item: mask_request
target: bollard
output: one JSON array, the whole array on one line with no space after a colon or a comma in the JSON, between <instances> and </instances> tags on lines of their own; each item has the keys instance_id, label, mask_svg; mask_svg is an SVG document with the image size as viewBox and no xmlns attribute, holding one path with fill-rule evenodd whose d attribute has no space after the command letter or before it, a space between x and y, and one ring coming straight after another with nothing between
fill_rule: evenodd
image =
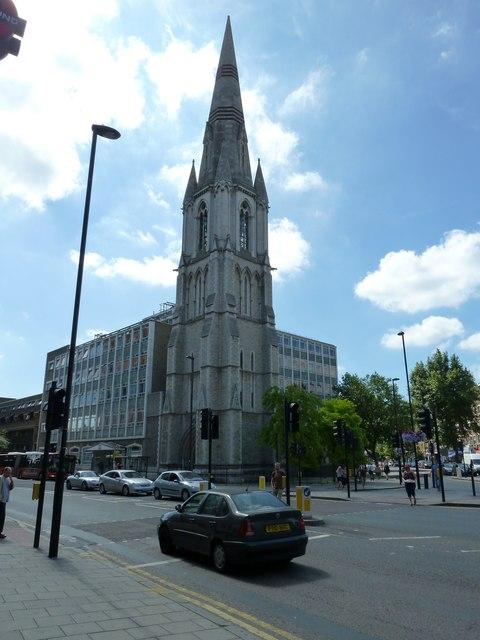
<instances>
[{"instance_id":1,"label":"bollard","mask_svg":"<svg viewBox=\"0 0 480 640\"><path fill-rule=\"evenodd\" d=\"M199 490L202 491L207 491L208 489L208 481L200 481L199 484Z\"/></svg>"},{"instance_id":2,"label":"bollard","mask_svg":"<svg viewBox=\"0 0 480 640\"><path fill-rule=\"evenodd\" d=\"M424 487L425 489L429 489L428 474L424 474Z\"/></svg>"},{"instance_id":3,"label":"bollard","mask_svg":"<svg viewBox=\"0 0 480 640\"><path fill-rule=\"evenodd\" d=\"M286 475L283 475L282 478L282 489L285 490L286 488Z\"/></svg>"},{"instance_id":4,"label":"bollard","mask_svg":"<svg viewBox=\"0 0 480 640\"><path fill-rule=\"evenodd\" d=\"M32 500L38 500L40 495L40 482L34 482L32 488Z\"/></svg>"},{"instance_id":5,"label":"bollard","mask_svg":"<svg viewBox=\"0 0 480 640\"><path fill-rule=\"evenodd\" d=\"M311 498L309 497L304 497L303 502L303 510L304 514L310 514L311 512Z\"/></svg>"},{"instance_id":6,"label":"bollard","mask_svg":"<svg viewBox=\"0 0 480 640\"><path fill-rule=\"evenodd\" d=\"M265 476L261 476L263 475L259 476L259 490L265 490L266 488L266 480Z\"/></svg>"},{"instance_id":7,"label":"bollard","mask_svg":"<svg viewBox=\"0 0 480 640\"><path fill-rule=\"evenodd\" d=\"M297 486L295 490L296 498L296 508L301 511L303 511L303 487L301 486Z\"/></svg>"}]
</instances>

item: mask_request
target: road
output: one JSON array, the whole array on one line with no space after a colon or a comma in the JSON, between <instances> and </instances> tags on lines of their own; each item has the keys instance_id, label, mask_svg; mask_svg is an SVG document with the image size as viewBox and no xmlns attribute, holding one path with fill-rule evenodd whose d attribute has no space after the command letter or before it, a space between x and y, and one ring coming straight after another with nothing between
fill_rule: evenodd
<instances>
[{"instance_id":1,"label":"road","mask_svg":"<svg viewBox=\"0 0 480 640\"><path fill-rule=\"evenodd\" d=\"M160 514L173 508L176 501L156 501L150 497L102 496L95 492L65 491L61 544L94 548L105 551L133 566L144 565L144 571L238 608L305 640L349 640L408 639L419 636L439 640L462 636L475 637L478 623L478 594L480 590L480 509L455 508L401 504L388 504L386 492L378 492L378 500L361 502L313 501L313 513L324 518L326 525L309 529L309 542L306 555L287 568L258 568L244 569L228 575L218 575L206 561L192 556L167 557L160 554L155 529ZM7 513L31 530L35 521L36 505L31 499L31 481L17 481ZM53 483L47 485L44 528L49 529ZM47 547L47 537L42 536L42 546Z\"/></svg>"}]
</instances>

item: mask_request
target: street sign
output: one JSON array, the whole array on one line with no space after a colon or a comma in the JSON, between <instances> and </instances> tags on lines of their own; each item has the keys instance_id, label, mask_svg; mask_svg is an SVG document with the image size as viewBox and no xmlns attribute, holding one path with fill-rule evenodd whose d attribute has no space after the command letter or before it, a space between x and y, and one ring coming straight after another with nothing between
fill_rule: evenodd
<instances>
[{"instance_id":1,"label":"street sign","mask_svg":"<svg viewBox=\"0 0 480 640\"><path fill-rule=\"evenodd\" d=\"M309 497L311 496L311 491L310 487L306 486L305 485L303 492L304 496L308 498Z\"/></svg>"},{"instance_id":2,"label":"street sign","mask_svg":"<svg viewBox=\"0 0 480 640\"><path fill-rule=\"evenodd\" d=\"M26 21L18 17L17 10L12 0L0 0L0 60L10 54L17 56L19 52L21 41L16 36L23 37L26 25Z\"/></svg>"}]
</instances>

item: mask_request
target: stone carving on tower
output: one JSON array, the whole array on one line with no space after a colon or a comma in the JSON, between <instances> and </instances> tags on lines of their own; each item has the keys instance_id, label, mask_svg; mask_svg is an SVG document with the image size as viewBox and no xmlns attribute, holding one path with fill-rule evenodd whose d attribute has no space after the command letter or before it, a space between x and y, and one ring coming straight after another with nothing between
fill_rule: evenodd
<instances>
[{"instance_id":1,"label":"stone carving on tower","mask_svg":"<svg viewBox=\"0 0 480 640\"><path fill-rule=\"evenodd\" d=\"M190 465L201 470L207 465L207 445L199 438L198 411L207 407L219 415L220 437L213 445L213 467L233 481L253 475L271 461L271 452L258 444L258 432L268 418L261 401L264 391L277 382L278 366L277 339L272 301L272 280L268 252L268 197L259 160L254 181L251 173L248 145L231 26L228 18L224 36L209 115L203 141L203 153L198 176L193 162L183 202L182 251L178 269L175 313L168 347L167 380L160 435L160 465L173 467ZM190 397L192 380L194 419L191 430ZM193 376L190 368L193 354Z\"/></svg>"}]
</instances>

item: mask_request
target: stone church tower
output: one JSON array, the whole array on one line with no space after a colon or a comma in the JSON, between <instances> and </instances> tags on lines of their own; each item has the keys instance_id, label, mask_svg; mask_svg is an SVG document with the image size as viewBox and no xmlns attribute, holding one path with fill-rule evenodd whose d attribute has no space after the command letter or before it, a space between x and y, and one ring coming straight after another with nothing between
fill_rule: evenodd
<instances>
[{"instance_id":1,"label":"stone church tower","mask_svg":"<svg viewBox=\"0 0 480 640\"><path fill-rule=\"evenodd\" d=\"M182 251L178 270L175 313L168 347L167 380L160 435L160 461L163 466L188 466L203 470L207 463L207 444L200 439L198 410L208 407L219 416L220 438L213 444L213 468L217 478L233 481L253 475L271 461L271 453L258 443L258 431L268 418L263 408L262 397L265 390L277 382L278 366L277 339L272 301L272 280L268 252L268 199L260 162L253 182L231 26L228 18L221 52L209 116L205 129L202 158L198 178L193 164L183 202L183 228ZM194 414L191 422L190 406L192 386Z\"/></svg>"}]
</instances>

